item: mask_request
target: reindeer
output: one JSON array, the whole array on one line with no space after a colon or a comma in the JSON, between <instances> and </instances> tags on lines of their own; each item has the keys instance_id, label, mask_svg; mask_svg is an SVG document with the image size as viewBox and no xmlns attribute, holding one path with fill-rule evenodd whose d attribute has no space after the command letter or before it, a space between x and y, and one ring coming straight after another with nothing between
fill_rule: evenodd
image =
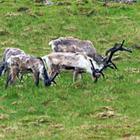
<instances>
[{"instance_id":1,"label":"reindeer","mask_svg":"<svg viewBox=\"0 0 140 140\"><path fill-rule=\"evenodd\" d=\"M101 64L103 64L107 54L104 56L101 55L97 53L97 52L91 41L87 40L82 40L72 37L60 37L60 38L53 40L49 42L49 45L51 45L53 52L70 52L74 53L78 52L86 55L90 57L94 60L100 65ZM75 80L78 75L81 77L82 75L80 74L82 74L80 70L79 69L75 69L77 70L74 70L73 74L74 75L72 76L76 78L72 78ZM113 69L117 69L117 67L112 61L111 59L109 63L109 65L105 68L109 67ZM113 46L118 46L121 45L117 43Z\"/></svg>"},{"instance_id":2,"label":"reindeer","mask_svg":"<svg viewBox=\"0 0 140 140\"><path fill-rule=\"evenodd\" d=\"M44 80L45 87L51 84L52 82L56 83L55 82L54 80L57 75L57 73L54 77L50 78L48 76L44 63L40 57L37 58L29 55L24 52L24 51L17 48L6 48L3 54L2 66L1 64L0 69L0 75L1 75L7 71L8 75L7 80L5 87L7 88L9 83L11 84L15 82L17 76L19 79L19 75L20 73L22 77L25 73L29 72L34 74L33 75L35 82L36 86L38 86L39 82L39 78L43 80Z\"/></svg>"},{"instance_id":3,"label":"reindeer","mask_svg":"<svg viewBox=\"0 0 140 140\"><path fill-rule=\"evenodd\" d=\"M81 53L88 56L92 58L98 59L99 61L98 61L100 64L100 59L102 61L101 59L103 59L99 54L98 56L95 48L92 42L88 40L81 40L77 38L71 37L60 37L57 39L53 40L49 42L49 44L51 47L54 53L55 52L65 52L78 53L76 52ZM73 79L75 82L76 77L80 76L81 78L82 74L81 76L81 71L79 69L75 69L73 73Z\"/></svg>"},{"instance_id":4,"label":"reindeer","mask_svg":"<svg viewBox=\"0 0 140 140\"><path fill-rule=\"evenodd\" d=\"M81 40L77 38L71 37L60 37L60 38L50 41L49 44L51 47L54 53L55 52L70 52L75 53L77 52L82 53L92 58L94 58L97 53L95 48L92 42L88 40Z\"/></svg>"},{"instance_id":5,"label":"reindeer","mask_svg":"<svg viewBox=\"0 0 140 140\"><path fill-rule=\"evenodd\" d=\"M60 72L61 69L71 69L75 71L76 71L73 77L73 80L75 80L77 75L77 72L83 73L85 71L91 74L93 78L94 76L95 78L95 83L100 76L101 75L105 76L104 75L102 71L108 67L115 68L113 67L117 68L115 64L112 62L112 58L114 54L118 51L124 51L133 52L128 48L123 47L124 41L120 44L116 43L111 49L107 50L106 55L101 62L97 61L86 55L79 53L58 52L54 52L50 54L43 57L42 58L45 62L46 63L51 74L52 75L57 72Z\"/></svg>"},{"instance_id":6,"label":"reindeer","mask_svg":"<svg viewBox=\"0 0 140 140\"><path fill-rule=\"evenodd\" d=\"M57 52L59 53L54 52L50 54L42 57L42 58L46 64L48 68L48 70L50 74L50 76L56 75L54 74L57 73L61 73L59 72L63 69L70 70L75 70L79 69L77 70L82 73L86 71L87 72L91 74L93 78L97 79L94 81L98 81L97 80L100 75L102 75L104 76L102 72L99 72L99 70L103 67L102 64L100 65L95 62L97 61L95 61L89 57L83 54L77 53L67 53ZM75 80L75 76L77 75L74 75L73 79Z\"/></svg>"},{"instance_id":7,"label":"reindeer","mask_svg":"<svg viewBox=\"0 0 140 140\"><path fill-rule=\"evenodd\" d=\"M43 80L44 81L44 85L46 86L50 86L52 82L56 83L55 82L54 80L58 73L57 73L51 78L49 78L48 74L43 61L40 57L34 57L27 55L21 54L19 55L11 56L7 61L7 68L6 68L8 71L8 75L5 87L7 88L9 83L11 84L15 82L16 81L16 77L18 77L19 73L25 73L29 72L33 74L34 79L36 87L37 85L38 87L39 82L39 78Z\"/></svg>"}]
</instances>

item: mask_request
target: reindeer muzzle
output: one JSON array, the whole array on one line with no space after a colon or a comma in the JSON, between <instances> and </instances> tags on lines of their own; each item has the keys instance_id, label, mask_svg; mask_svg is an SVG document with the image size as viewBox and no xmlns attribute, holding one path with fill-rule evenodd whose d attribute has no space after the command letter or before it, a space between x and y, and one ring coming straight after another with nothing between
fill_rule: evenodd
<instances>
[{"instance_id":1,"label":"reindeer muzzle","mask_svg":"<svg viewBox=\"0 0 140 140\"><path fill-rule=\"evenodd\" d=\"M96 69L94 75L92 75L96 78L99 78L102 74L103 78L104 76L103 72Z\"/></svg>"}]
</instances>

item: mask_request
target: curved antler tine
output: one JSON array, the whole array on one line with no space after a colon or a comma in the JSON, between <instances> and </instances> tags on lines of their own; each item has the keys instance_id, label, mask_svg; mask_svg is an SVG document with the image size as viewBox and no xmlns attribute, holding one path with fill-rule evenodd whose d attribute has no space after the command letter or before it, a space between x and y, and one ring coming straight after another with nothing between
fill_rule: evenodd
<instances>
[{"instance_id":1,"label":"curved antler tine","mask_svg":"<svg viewBox=\"0 0 140 140\"><path fill-rule=\"evenodd\" d=\"M109 65L107 66L110 67L108 68L115 69L113 66Z\"/></svg>"},{"instance_id":2,"label":"curved antler tine","mask_svg":"<svg viewBox=\"0 0 140 140\"><path fill-rule=\"evenodd\" d=\"M130 48L126 48L124 47L123 46L122 51L126 51L130 53L132 53L132 50Z\"/></svg>"},{"instance_id":3,"label":"curved antler tine","mask_svg":"<svg viewBox=\"0 0 140 140\"><path fill-rule=\"evenodd\" d=\"M107 57L108 53L112 50L110 49L108 49L105 54Z\"/></svg>"},{"instance_id":4,"label":"curved antler tine","mask_svg":"<svg viewBox=\"0 0 140 140\"><path fill-rule=\"evenodd\" d=\"M120 46L122 49L122 51L126 51L132 53L132 50L129 48L123 47L123 45L125 41L126 40L123 40L121 46Z\"/></svg>"},{"instance_id":5,"label":"curved antler tine","mask_svg":"<svg viewBox=\"0 0 140 140\"><path fill-rule=\"evenodd\" d=\"M120 47L122 47L125 41L126 40L123 40Z\"/></svg>"},{"instance_id":6,"label":"curved antler tine","mask_svg":"<svg viewBox=\"0 0 140 140\"><path fill-rule=\"evenodd\" d=\"M118 69L116 65L111 61L110 62L113 66L113 68Z\"/></svg>"}]
</instances>

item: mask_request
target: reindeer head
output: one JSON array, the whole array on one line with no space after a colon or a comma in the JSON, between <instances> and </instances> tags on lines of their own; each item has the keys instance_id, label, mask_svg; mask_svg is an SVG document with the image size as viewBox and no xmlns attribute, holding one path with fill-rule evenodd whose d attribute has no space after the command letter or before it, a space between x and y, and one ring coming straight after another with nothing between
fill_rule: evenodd
<instances>
[{"instance_id":1,"label":"reindeer head","mask_svg":"<svg viewBox=\"0 0 140 140\"><path fill-rule=\"evenodd\" d=\"M91 68L92 72L92 76L95 78L95 82L97 82L98 78L102 75L104 78L104 74L103 74L101 70L100 72L100 70L95 68L91 59L89 59L90 62L92 67Z\"/></svg>"},{"instance_id":2,"label":"reindeer head","mask_svg":"<svg viewBox=\"0 0 140 140\"><path fill-rule=\"evenodd\" d=\"M56 82L54 80L59 73L56 73L53 77L49 78L48 74L47 73L46 69L44 72L44 84L45 84L45 86L50 86L52 84L52 81L53 83L56 84ZM45 71L46 71L46 72Z\"/></svg>"}]
</instances>

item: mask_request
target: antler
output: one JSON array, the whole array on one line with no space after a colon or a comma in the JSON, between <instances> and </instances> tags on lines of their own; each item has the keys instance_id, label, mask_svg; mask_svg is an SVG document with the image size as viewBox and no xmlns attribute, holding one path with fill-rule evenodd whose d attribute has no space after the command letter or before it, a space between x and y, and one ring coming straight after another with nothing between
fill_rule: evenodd
<instances>
[{"instance_id":1,"label":"antler","mask_svg":"<svg viewBox=\"0 0 140 140\"><path fill-rule=\"evenodd\" d=\"M106 51L106 56L107 56L109 52L115 52L121 49L122 48L125 41L124 39L121 44L115 43L114 47L111 48Z\"/></svg>"},{"instance_id":2,"label":"antler","mask_svg":"<svg viewBox=\"0 0 140 140\"><path fill-rule=\"evenodd\" d=\"M117 69L117 66L112 62L112 58L114 54L118 51L126 51L132 53L132 50L128 48L123 47L123 45L125 41L124 39L121 44L115 43L117 44L113 45L115 46L106 51L105 64L104 68L103 69L105 69L107 67L109 67Z\"/></svg>"},{"instance_id":3,"label":"antler","mask_svg":"<svg viewBox=\"0 0 140 140\"><path fill-rule=\"evenodd\" d=\"M111 49L107 50L106 54L108 54L110 51L110 54L107 60L107 62L108 64L111 60L115 52L119 51L120 49L120 52L123 48L123 45L125 41L124 39L121 44L122 45L115 44L113 48L109 48Z\"/></svg>"}]
</instances>

